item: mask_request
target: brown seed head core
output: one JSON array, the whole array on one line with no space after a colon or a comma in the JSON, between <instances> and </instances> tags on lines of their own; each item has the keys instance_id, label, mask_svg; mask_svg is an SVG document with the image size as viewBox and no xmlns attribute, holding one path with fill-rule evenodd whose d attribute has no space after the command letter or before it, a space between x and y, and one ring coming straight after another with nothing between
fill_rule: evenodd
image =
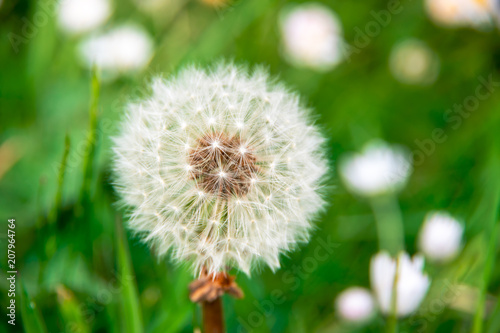
<instances>
[{"instance_id":1,"label":"brown seed head core","mask_svg":"<svg viewBox=\"0 0 500 333\"><path fill-rule=\"evenodd\" d=\"M226 198L232 195L243 196L248 193L254 175L257 171L256 158L251 149L237 136L230 137L222 133L210 133L199 139L196 148L189 153L188 160L191 167L191 172L192 178L196 180L199 186L209 193L215 194L221 197Z\"/></svg>"}]
</instances>

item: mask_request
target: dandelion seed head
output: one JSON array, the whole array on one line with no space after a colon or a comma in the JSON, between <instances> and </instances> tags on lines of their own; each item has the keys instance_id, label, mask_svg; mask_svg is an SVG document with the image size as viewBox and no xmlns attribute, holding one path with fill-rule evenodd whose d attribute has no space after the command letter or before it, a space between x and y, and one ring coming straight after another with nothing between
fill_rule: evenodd
<instances>
[{"instance_id":1,"label":"dandelion seed head","mask_svg":"<svg viewBox=\"0 0 500 333\"><path fill-rule=\"evenodd\" d=\"M162 255L169 253L177 263L189 262L193 264L195 275L204 267L211 273L224 270L227 266L239 268L247 274L261 262L274 269L278 268L280 254L294 249L298 242L307 241L314 216L325 206L320 191L328 168L323 149L324 138L310 120L310 111L301 105L298 97L279 84L271 82L266 71L259 69L250 74L245 68L221 63L209 71L194 67L188 68L168 80L155 80L151 98L130 106L119 136L115 138L115 165L117 189L131 212L129 224L132 230L139 234ZM288 158L293 159L294 163L288 163ZM145 171L139 174L136 169Z\"/></svg>"}]
</instances>

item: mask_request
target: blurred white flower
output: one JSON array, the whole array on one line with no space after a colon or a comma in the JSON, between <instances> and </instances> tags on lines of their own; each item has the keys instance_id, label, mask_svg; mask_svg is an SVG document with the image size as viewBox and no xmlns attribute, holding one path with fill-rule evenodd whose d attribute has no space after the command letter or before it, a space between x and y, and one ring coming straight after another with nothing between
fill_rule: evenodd
<instances>
[{"instance_id":1,"label":"blurred white flower","mask_svg":"<svg viewBox=\"0 0 500 333\"><path fill-rule=\"evenodd\" d=\"M491 23L492 15L495 9L494 4L495 0L426 0L426 6L429 16L439 25L455 27L460 26L470 26L477 27Z\"/></svg>"},{"instance_id":2,"label":"blurred white flower","mask_svg":"<svg viewBox=\"0 0 500 333\"><path fill-rule=\"evenodd\" d=\"M421 250L429 259L444 262L453 259L461 248L463 229L464 226L446 212L433 212L428 215L421 230L419 240L419 245Z\"/></svg>"},{"instance_id":3,"label":"blurred white flower","mask_svg":"<svg viewBox=\"0 0 500 333\"><path fill-rule=\"evenodd\" d=\"M85 65L90 68L95 64L99 68L104 72L112 75L126 72L137 71L143 69L147 65L151 58L153 50L153 42L147 33L142 29L133 25L123 25L102 34L92 36L82 42L80 46L80 55Z\"/></svg>"},{"instance_id":4,"label":"blurred white flower","mask_svg":"<svg viewBox=\"0 0 500 333\"><path fill-rule=\"evenodd\" d=\"M423 42L418 40L410 39L400 43L393 48L390 58L390 68L393 75L396 79L403 83L410 84L430 84L434 82L438 76L440 64L438 56Z\"/></svg>"},{"instance_id":5,"label":"blurred white flower","mask_svg":"<svg viewBox=\"0 0 500 333\"><path fill-rule=\"evenodd\" d=\"M381 141L373 141L366 145L360 154L346 154L340 161L339 171L341 176L349 190L359 195L366 196L374 196L390 192L395 192L403 188L407 181L412 169L410 155L405 148L398 146L390 146Z\"/></svg>"},{"instance_id":6,"label":"blurred white flower","mask_svg":"<svg viewBox=\"0 0 500 333\"><path fill-rule=\"evenodd\" d=\"M331 69L340 63L344 57L344 40L342 34L341 24L337 16L327 7L323 5L314 3L303 4L291 8L287 8L281 13L280 22L284 49L286 58L294 65L308 67L321 71Z\"/></svg>"},{"instance_id":7,"label":"blurred white flower","mask_svg":"<svg viewBox=\"0 0 500 333\"><path fill-rule=\"evenodd\" d=\"M111 6L109 0L63 0L59 2L58 13L58 20L61 28L68 33L73 34L78 34L92 30L104 23L109 17L111 13Z\"/></svg>"},{"instance_id":8,"label":"blurred white flower","mask_svg":"<svg viewBox=\"0 0 500 333\"><path fill-rule=\"evenodd\" d=\"M397 259L391 258L387 252L380 252L372 257L370 266L371 284L381 311L386 315L391 313L391 306L395 276L397 275L396 288L396 312L397 316L402 317L409 315L417 309L425 296L429 287L430 283L428 276L423 273L424 259L420 256L414 256L412 260L407 253L401 251Z\"/></svg>"},{"instance_id":9,"label":"blurred white flower","mask_svg":"<svg viewBox=\"0 0 500 333\"><path fill-rule=\"evenodd\" d=\"M194 67L182 70L178 75L167 80L158 79L154 82L152 97L137 104L131 105L120 134L115 143L117 185L125 204L132 209L130 225L134 231L144 236L144 240L153 246L160 256L169 252L177 262L192 262L196 273L206 268L209 274L223 270L228 266L236 267L247 273L260 261L274 269L279 268L279 254L292 250L298 243L308 240L313 218L325 204L318 191L328 169L322 146L325 140L310 120L310 111L300 104L298 96L271 82L266 71L258 70L250 75L245 68L222 64L211 70L205 70Z\"/></svg>"},{"instance_id":10,"label":"blurred white flower","mask_svg":"<svg viewBox=\"0 0 500 333\"><path fill-rule=\"evenodd\" d=\"M347 321L360 323L366 321L372 317L374 313L374 301L371 292L365 288L357 287L351 287L342 292L336 299L336 308L341 318Z\"/></svg>"}]
</instances>

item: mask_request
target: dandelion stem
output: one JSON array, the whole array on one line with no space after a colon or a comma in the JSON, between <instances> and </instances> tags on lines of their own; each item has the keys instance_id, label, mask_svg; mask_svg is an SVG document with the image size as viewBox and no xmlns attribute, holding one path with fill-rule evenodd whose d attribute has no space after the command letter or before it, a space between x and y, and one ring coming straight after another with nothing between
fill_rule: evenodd
<instances>
[{"instance_id":1,"label":"dandelion stem","mask_svg":"<svg viewBox=\"0 0 500 333\"><path fill-rule=\"evenodd\" d=\"M199 278L191 283L189 287L190 291L190 300L201 304L202 305L204 333L225 333L222 303L221 299L222 295L226 293L236 298L243 298L243 293L234 281L235 277L230 275L226 272L213 273L209 274L206 268L204 267Z\"/></svg>"},{"instance_id":2,"label":"dandelion stem","mask_svg":"<svg viewBox=\"0 0 500 333\"><path fill-rule=\"evenodd\" d=\"M223 311L221 297L219 297L211 302L202 302L203 315L203 319L204 333L223 333L225 332L223 315Z\"/></svg>"},{"instance_id":3,"label":"dandelion stem","mask_svg":"<svg viewBox=\"0 0 500 333\"><path fill-rule=\"evenodd\" d=\"M394 196L380 196L382 197L371 198L370 203L375 216L379 245L380 250L385 250L389 251L391 255L397 255L399 251L404 250L404 234L402 218L397 200Z\"/></svg>"}]
</instances>

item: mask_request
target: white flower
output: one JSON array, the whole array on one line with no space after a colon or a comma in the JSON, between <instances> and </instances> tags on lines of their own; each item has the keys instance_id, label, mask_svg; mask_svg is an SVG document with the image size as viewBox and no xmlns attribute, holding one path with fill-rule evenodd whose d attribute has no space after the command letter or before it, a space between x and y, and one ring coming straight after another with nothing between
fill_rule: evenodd
<instances>
[{"instance_id":1,"label":"white flower","mask_svg":"<svg viewBox=\"0 0 500 333\"><path fill-rule=\"evenodd\" d=\"M281 28L284 47L287 59L294 65L308 67L318 70L328 70L339 64L343 59L344 41L342 35L342 30L340 22L336 15L328 8L323 5L315 3L304 4L290 9L286 9L281 15Z\"/></svg>"},{"instance_id":2,"label":"white flower","mask_svg":"<svg viewBox=\"0 0 500 333\"><path fill-rule=\"evenodd\" d=\"M336 299L336 308L341 318L350 322L365 322L373 316L374 312L374 300L369 290L359 287L351 287L342 292Z\"/></svg>"},{"instance_id":3,"label":"white flower","mask_svg":"<svg viewBox=\"0 0 500 333\"><path fill-rule=\"evenodd\" d=\"M494 0L426 0L426 6L429 16L438 24L445 26L450 26L454 27L459 26L468 26L479 27L483 25L491 23L492 15L494 11Z\"/></svg>"},{"instance_id":4,"label":"white flower","mask_svg":"<svg viewBox=\"0 0 500 333\"><path fill-rule=\"evenodd\" d=\"M438 75L440 66L438 57L424 42L417 40L411 39L400 43L393 48L390 58L390 68L392 73L396 79L403 83L410 84L420 84L424 85L433 83L436 79Z\"/></svg>"},{"instance_id":5,"label":"white flower","mask_svg":"<svg viewBox=\"0 0 500 333\"><path fill-rule=\"evenodd\" d=\"M63 30L71 34L77 34L89 31L103 24L109 17L111 13L111 6L109 0L63 0L59 2L58 13L58 18L59 24Z\"/></svg>"},{"instance_id":6,"label":"white flower","mask_svg":"<svg viewBox=\"0 0 500 333\"><path fill-rule=\"evenodd\" d=\"M428 276L423 273L424 259L420 256L414 256L412 260L407 253L401 252L396 260L390 257L387 252L380 252L371 259L370 275L371 273L371 284L380 308L384 314L390 314L391 310L394 280L397 274L396 289L396 313L400 318L409 315L417 309L426 294L430 284Z\"/></svg>"},{"instance_id":7,"label":"white flower","mask_svg":"<svg viewBox=\"0 0 500 333\"><path fill-rule=\"evenodd\" d=\"M168 80L157 79L153 85L153 96L131 107L115 146L117 183L125 204L132 208L130 226L155 248L160 256L169 252L177 262L192 262L197 273L205 266L211 274L232 265L248 273L257 262L264 262L273 269L279 268L279 254L294 249L296 243L308 240L312 217L325 205L318 192L327 169L322 147L324 140L310 120L310 111L302 107L297 96L280 85L271 83L267 73L260 69L249 75L243 67L222 64L207 72L195 67L186 69Z\"/></svg>"},{"instance_id":8,"label":"white flower","mask_svg":"<svg viewBox=\"0 0 500 333\"><path fill-rule=\"evenodd\" d=\"M340 162L340 173L346 185L352 192L365 196L375 196L388 192L399 191L406 183L409 175L412 169L410 156L404 148L397 146L390 146L383 142L379 141L374 141L367 144L360 154L349 154L343 157Z\"/></svg>"},{"instance_id":9,"label":"white flower","mask_svg":"<svg viewBox=\"0 0 500 333\"><path fill-rule=\"evenodd\" d=\"M460 249L463 231L463 225L447 213L445 212L434 212L427 216L421 231L420 233L419 244L421 251L430 259L437 261L448 261L454 258Z\"/></svg>"},{"instance_id":10,"label":"white flower","mask_svg":"<svg viewBox=\"0 0 500 333\"><path fill-rule=\"evenodd\" d=\"M103 34L92 36L83 42L80 46L80 54L86 66L91 67L95 64L99 68L112 75L118 73L136 71L143 69L147 64L151 57L153 49L153 44L151 39L147 33L142 29L133 25L124 25L115 28Z\"/></svg>"}]
</instances>

